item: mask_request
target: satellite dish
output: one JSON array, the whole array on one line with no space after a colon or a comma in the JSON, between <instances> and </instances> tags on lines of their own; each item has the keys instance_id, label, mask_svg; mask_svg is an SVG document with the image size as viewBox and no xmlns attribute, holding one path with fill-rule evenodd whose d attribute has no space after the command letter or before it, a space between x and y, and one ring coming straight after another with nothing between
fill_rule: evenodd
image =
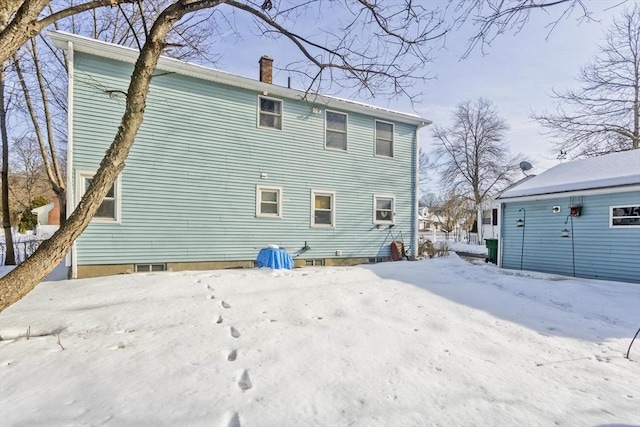
<instances>
[{"instance_id":1,"label":"satellite dish","mask_svg":"<svg viewBox=\"0 0 640 427\"><path fill-rule=\"evenodd\" d=\"M530 163L526 161L523 161L519 163L519 167L523 170L521 171L526 171L532 169L532 165Z\"/></svg>"},{"instance_id":2,"label":"satellite dish","mask_svg":"<svg viewBox=\"0 0 640 427\"><path fill-rule=\"evenodd\" d=\"M520 167L524 175L527 176L526 171L527 171L533 168L532 167L531 163L530 163L526 161L523 161L519 163L519 167Z\"/></svg>"}]
</instances>

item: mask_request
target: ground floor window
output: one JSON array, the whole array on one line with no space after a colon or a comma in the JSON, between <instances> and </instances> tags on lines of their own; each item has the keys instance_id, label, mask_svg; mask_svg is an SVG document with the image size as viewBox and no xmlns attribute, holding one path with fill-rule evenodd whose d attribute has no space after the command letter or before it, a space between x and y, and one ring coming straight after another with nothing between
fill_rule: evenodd
<instances>
[{"instance_id":1,"label":"ground floor window","mask_svg":"<svg viewBox=\"0 0 640 427\"><path fill-rule=\"evenodd\" d=\"M256 196L256 216L263 217L271 217L280 218L282 217L281 206L281 199L282 189L278 187L270 187L258 186Z\"/></svg>"},{"instance_id":2,"label":"ground floor window","mask_svg":"<svg viewBox=\"0 0 640 427\"><path fill-rule=\"evenodd\" d=\"M319 227L331 227L335 226L335 192L312 191L312 226Z\"/></svg>"},{"instance_id":3,"label":"ground floor window","mask_svg":"<svg viewBox=\"0 0 640 427\"><path fill-rule=\"evenodd\" d=\"M374 224L394 224L394 214L395 196L378 195L374 195Z\"/></svg>"},{"instance_id":4,"label":"ground floor window","mask_svg":"<svg viewBox=\"0 0 640 427\"><path fill-rule=\"evenodd\" d=\"M120 209L121 187L120 177L118 177L105 196L92 221L93 222L120 222ZM91 184L94 176L95 172L83 171L77 171L77 201L78 203Z\"/></svg>"},{"instance_id":5,"label":"ground floor window","mask_svg":"<svg viewBox=\"0 0 640 427\"><path fill-rule=\"evenodd\" d=\"M640 227L640 206L614 206L610 208L610 227Z\"/></svg>"}]
</instances>

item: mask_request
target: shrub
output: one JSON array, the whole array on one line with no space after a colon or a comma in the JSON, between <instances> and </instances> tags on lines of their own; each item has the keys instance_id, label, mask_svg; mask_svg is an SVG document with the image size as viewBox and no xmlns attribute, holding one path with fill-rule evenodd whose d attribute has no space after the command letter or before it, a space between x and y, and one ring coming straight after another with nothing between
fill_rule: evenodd
<instances>
[{"instance_id":1,"label":"shrub","mask_svg":"<svg viewBox=\"0 0 640 427\"><path fill-rule=\"evenodd\" d=\"M428 239L420 243L419 249L419 253L421 257L427 256L430 258L447 256L449 253L449 247L447 242L438 242L434 244L432 241Z\"/></svg>"},{"instance_id":2,"label":"shrub","mask_svg":"<svg viewBox=\"0 0 640 427\"><path fill-rule=\"evenodd\" d=\"M48 204L49 202L45 197L41 196L36 196L31 202L31 208L26 209L22 212L18 226L18 230L22 235L28 230L32 230L37 224L38 216L32 213L31 214L31 210Z\"/></svg>"}]
</instances>

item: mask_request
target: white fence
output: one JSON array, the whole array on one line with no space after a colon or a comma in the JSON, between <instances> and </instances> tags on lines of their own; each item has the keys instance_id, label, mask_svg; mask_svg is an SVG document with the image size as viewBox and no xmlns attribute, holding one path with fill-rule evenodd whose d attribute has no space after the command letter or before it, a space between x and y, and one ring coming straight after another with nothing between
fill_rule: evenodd
<instances>
[{"instance_id":1,"label":"white fence","mask_svg":"<svg viewBox=\"0 0 640 427\"><path fill-rule=\"evenodd\" d=\"M462 242L472 244L479 244L478 233L467 232L463 230L451 232L435 231L423 231L419 232L419 238L421 241L430 240L435 243L436 242L447 242L451 243L456 242Z\"/></svg>"},{"instance_id":2,"label":"white fence","mask_svg":"<svg viewBox=\"0 0 640 427\"><path fill-rule=\"evenodd\" d=\"M43 241L48 239L58 228L60 226L54 225L56 226L38 226L37 231L30 230L23 234L19 233L14 229L12 229L12 238L14 247L15 261L16 265L22 263L33 254ZM0 265L5 265L7 248L3 231L0 228Z\"/></svg>"}]
</instances>

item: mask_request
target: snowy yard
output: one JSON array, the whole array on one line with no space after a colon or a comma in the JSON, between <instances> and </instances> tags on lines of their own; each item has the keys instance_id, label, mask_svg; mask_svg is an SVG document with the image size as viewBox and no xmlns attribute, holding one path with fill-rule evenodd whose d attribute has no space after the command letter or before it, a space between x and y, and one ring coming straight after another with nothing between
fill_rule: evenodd
<instances>
[{"instance_id":1,"label":"snowy yard","mask_svg":"<svg viewBox=\"0 0 640 427\"><path fill-rule=\"evenodd\" d=\"M0 425L5 426L242 426L603 426L640 424L640 341L633 345L630 359L623 358L633 335L640 325L640 285L505 271L479 261L473 265L453 255L447 258L343 268L311 268L280 272L267 269L135 274L84 280L43 282L34 292L0 314Z\"/></svg>"}]
</instances>

